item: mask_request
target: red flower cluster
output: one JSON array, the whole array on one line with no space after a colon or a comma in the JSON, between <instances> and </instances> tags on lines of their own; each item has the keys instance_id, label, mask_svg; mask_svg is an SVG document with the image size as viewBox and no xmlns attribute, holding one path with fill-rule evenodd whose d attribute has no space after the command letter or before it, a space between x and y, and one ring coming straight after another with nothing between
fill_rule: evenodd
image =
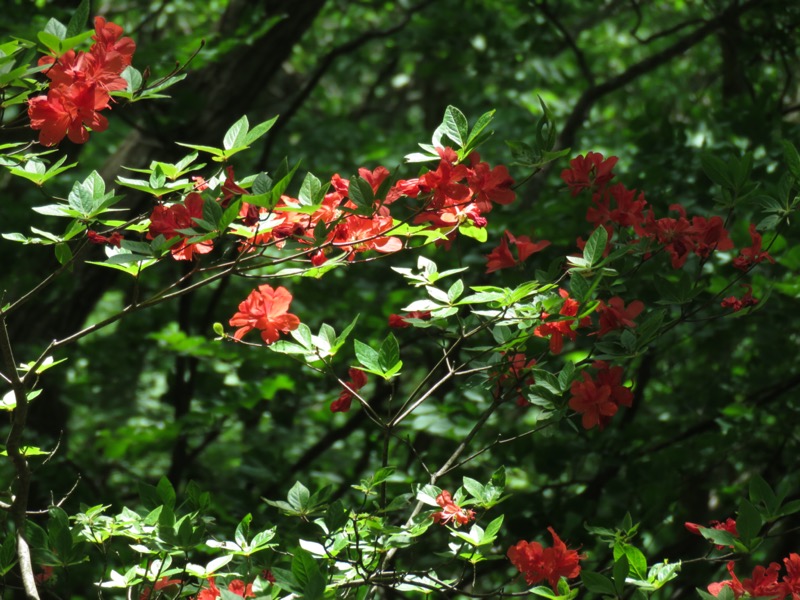
<instances>
[{"instance_id":1,"label":"red flower cluster","mask_svg":"<svg viewBox=\"0 0 800 600\"><path fill-rule=\"evenodd\" d=\"M97 112L109 107L111 91L127 89L127 82L120 75L131 62L136 45L129 37L122 37L122 27L96 16L94 42L88 53L71 50L59 57L47 56L40 59L39 65L52 65L45 73L52 82L47 94L29 99L28 112L32 129L40 131L40 143L46 146L56 145L66 136L75 143L85 143L89 136L87 127L94 131L103 131L108 127L107 119Z\"/></svg>"},{"instance_id":2,"label":"red flower cluster","mask_svg":"<svg viewBox=\"0 0 800 600\"><path fill-rule=\"evenodd\" d=\"M431 318L431 311L411 311L404 315L390 314L388 318L388 325L392 328L407 328L412 325L405 319L419 319L426 320Z\"/></svg>"},{"instance_id":3,"label":"red flower cluster","mask_svg":"<svg viewBox=\"0 0 800 600\"><path fill-rule=\"evenodd\" d=\"M689 220L682 206L673 203L669 209L678 212L678 218L666 217L656 220L652 207L649 208L643 193L628 189L621 183L608 185L613 176L612 170L617 160L615 156L603 161L603 155L589 152L585 157L578 156L570 162L571 168L562 171L561 176L574 196L586 189L591 192L593 205L587 210L587 220L597 227L605 226L610 232L613 226L632 228L638 239L634 238L633 242L644 241L662 246L670 256L673 269L682 268L691 252L705 259L715 250L731 250L734 246L720 216L708 218L696 216Z\"/></svg>"},{"instance_id":4,"label":"red flower cluster","mask_svg":"<svg viewBox=\"0 0 800 600\"><path fill-rule=\"evenodd\" d=\"M522 392L523 386L532 386L535 382L534 378L530 371L536 363L535 359L528 360L524 353L517 353L509 357L505 357L506 360L502 364L504 371L497 376L497 386L495 392L495 397L499 397L503 393L503 388L509 385L517 394L516 402L518 406L524 407L530 404L524 396Z\"/></svg>"},{"instance_id":5,"label":"red flower cluster","mask_svg":"<svg viewBox=\"0 0 800 600\"><path fill-rule=\"evenodd\" d=\"M205 254L211 252L213 248L213 242L209 240L195 243L187 243L188 235L182 231L193 229L196 225L195 219L202 219L204 199L199 193L193 192L186 196L185 201L169 205L156 205L150 217L150 226L146 237L151 240L161 234L168 240L178 236L181 240L171 247L171 254L175 260L192 260L195 254Z\"/></svg>"},{"instance_id":6,"label":"red flower cluster","mask_svg":"<svg viewBox=\"0 0 800 600\"><path fill-rule=\"evenodd\" d=\"M553 538L553 546L549 548L544 548L537 542L520 541L508 550L507 555L516 568L524 575L526 583L530 586L546 580L553 590L557 593L557 586L561 576L569 579L578 577L581 569L579 562L585 556L578 554L577 550L570 550L559 537L551 526L547 528Z\"/></svg>"},{"instance_id":7,"label":"red flower cluster","mask_svg":"<svg viewBox=\"0 0 800 600\"><path fill-rule=\"evenodd\" d=\"M346 385L351 389L343 389L338 398L330 406L331 412L349 412L354 394L354 393L366 385L367 381L367 374L363 371L351 367L348 372L351 380Z\"/></svg>"},{"instance_id":8,"label":"red flower cluster","mask_svg":"<svg viewBox=\"0 0 800 600\"><path fill-rule=\"evenodd\" d=\"M741 249L738 257L734 259L733 266L739 270L746 271L756 264L761 262L765 259L774 264L775 260L770 256L768 252L762 250L762 236L757 232L755 224L750 224L749 231L751 237L752 243L750 247Z\"/></svg>"},{"instance_id":9,"label":"red flower cluster","mask_svg":"<svg viewBox=\"0 0 800 600\"><path fill-rule=\"evenodd\" d=\"M619 367L611 367L604 361L595 361L591 366L598 371L594 380L586 370L582 372L582 380L575 380L572 384L570 389L572 396L569 401L569 407L582 415L582 426L587 430L597 426L601 431L609 423L611 418L617 413L620 405L631 407L633 399L633 394L630 389L623 386L623 369Z\"/></svg>"},{"instance_id":10,"label":"red flower cluster","mask_svg":"<svg viewBox=\"0 0 800 600\"><path fill-rule=\"evenodd\" d=\"M727 518L724 522L716 521L711 521L707 528L718 530L727 531L736 537L740 537L736 525L736 521L732 518ZM690 522L686 522L684 525L687 530L692 533L698 535L702 535L699 529L700 525ZM717 549L722 549L726 546L716 545Z\"/></svg>"},{"instance_id":11,"label":"red flower cluster","mask_svg":"<svg viewBox=\"0 0 800 600\"><path fill-rule=\"evenodd\" d=\"M744 284L740 286L745 288L745 294L740 298L733 296L726 297L722 300L721 305L724 308L730 308L733 312L737 312L745 308L755 306L760 301L752 296L752 286Z\"/></svg>"},{"instance_id":12,"label":"red flower cluster","mask_svg":"<svg viewBox=\"0 0 800 600\"><path fill-rule=\"evenodd\" d=\"M437 496L436 501L443 510L431 515L434 522L443 525L451 523L456 527L467 523L475 518L475 514L473 510L463 509L453 501L451 494L446 490L444 490Z\"/></svg>"},{"instance_id":13,"label":"red flower cluster","mask_svg":"<svg viewBox=\"0 0 800 600\"><path fill-rule=\"evenodd\" d=\"M252 588L252 583L246 585L242 580L234 579L228 585L227 590L243 598L255 598L256 596ZM209 587L200 591L194 600L213 600L222 596L219 589L215 584L215 577L208 578Z\"/></svg>"},{"instance_id":14,"label":"red flower cluster","mask_svg":"<svg viewBox=\"0 0 800 600\"><path fill-rule=\"evenodd\" d=\"M644 309L644 305L641 301L635 300L629 303L626 309L623 298L616 296L610 299L607 303L601 301L597 309L599 316L599 322L600 328L597 333L598 337L602 337L611 331L627 327L632 328L636 327L634 320Z\"/></svg>"},{"instance_id":15,"label":"red flower cluster","mask_svg":"<svg viewBox=\"0 0 800 600\"><path fill-rule=\"evenodd\" d=\"M493 250L487 257L487 268L486 273L490 273L494 271L515 266L522 263L531 255L542 250L551 244L551 241L544 240L533 243L530 238L526 236L515 237L512 233L506 230L504 236L501 240L500 245ZM519 258L515 259L509 248L508 243L516 246Z\"/></svg>"},{"instance_id":16,"label":"red flower cluster","mask_svg":"<svg viewBox=\"0 0 800 600\"><path fill-rule=\"evenodd\" d=\"M739 580L734 571L735 561L727 562L727 568L731 576L730 580L709 584L708 592L717 597L724 587L729 587L733 592L735 599L744 596L770 598L774 600L782 600L786 598L796 599L800 597L800 555L792 553L783 560L786 570L780 581L778 579L781 568L780 563L772 562L768 567L756 566L750 579Z\"/></svg>"},{"instance_id":17,"label":"red flower cluster","mask_svg":"<svg viewBox=\"0 0 800 600\"><path fill-rule=\"evenodd\" d=\"M287 333L297 328L301 320L295 315L287 312L292 299L291 293L282 286L275 289L268 285L260 285L257 290L253 290L245 300L239 304L239 311L230 319L229 324L238 328L233 337L237 340L241 340L243 336L253 329L261 330L261 336L266 344L271 344L278 340L280 333Z\"/></svg>"},{"instance_id":18,"label":"red flower cluster","mask_svg":"<svg viewBox=\"0 0 800 600\"><path fill-rule=\"evenodd\" d=\"M579 321L577 318L579 307L579 303L574 299L569 297L569 292L564 289L559 289L559 295L564 298L564 302L559 312L559 316L566 317L558 320L543 323L534 329L534 333L535 337L549 338L549 346L551 353L558 354L562 351L564 336L573 342L577 336L576 327L587 326L591 320L587 317ZM544 320L551 316L544 311L540 317Z\"/></svg>"}]
</instances>

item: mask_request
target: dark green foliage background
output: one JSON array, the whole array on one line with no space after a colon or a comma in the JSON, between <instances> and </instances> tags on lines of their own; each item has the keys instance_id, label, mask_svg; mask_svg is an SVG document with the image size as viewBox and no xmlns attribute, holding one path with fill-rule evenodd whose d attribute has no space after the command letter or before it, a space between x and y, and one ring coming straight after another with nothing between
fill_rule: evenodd
<instances>
[{"instance_id":1,"label":"dark green foliage background","mask_svg":"<svg viewBox=\"0 0 800 600\"><path fill-rule=\"evenodd\" d=\"M643 190L660 217L677 201L694 214L712 214L716 189L700 170L700 152L709 150L724 159L751 151L755 157L754 178L768 192L782 174L780 137L799 143L798 31L800 4L775 0L741 2L741 15L720 19L731 3L723 0L629 2L442 0L420 2L336 1L99 2L93 11L121 24L138 43L134 64L159 78L199 49L185 81L171 90L175 100L112 108L109 130L84 147L64 146L85 173L98 168L109 182L130 167L183 156L172 142L215 143L243 112L255 123L277 114L286 116L260 146L232 160L238 174L274 169L284 155L325 179L382 164L408 178L417 172L401 158L427 139L449 103L459 107L472 119L496 107L495 135L480 152L492 164L511 160L503 138L531 139L540 111L537 94L549 103L573 155L591 150L619 156L618 180ZM310 487L333 483L336 497L358 498L350 486L379 466L381 440L357 409L343 416L328 412L338 385L269 350L212 341L212 322L226 322L258 280L224 280L184 300L142 312L81 341L67 353L68 363L43 377L44 394L34 402L30 438L43 448L61 445L54 459L36 469L33 508L42 508L81 480L64 507L73 511L81 504L137 505L137 483L169 475L178 489L193 481L212 493L219 528L227 531L248 511L264 527L278 514L259 498L282 498L297 478ZM501 538L506 548L520 539L543 539L548 525L589 555L588 565L598 571L609 564L609 549L595 545L582 524L614 527L628 511L644 532L640 541L650 562L703 557L710 545L683 530L684 520L702 523L732 516L749 478L756 474L798 498L800 287L797 224L792 220L772 247L779 264L760 267L753 278L755 296L770 298L749 317L689 322L669 332L627 371L636 384L636 406L616 417L606 432L575 430L563 424L484 454L439 485L455 490L463 474L485 482L499 465L507 466L512 497L499 507L507 515ZM506 285L531 279L552 260L574 251L575 238L588 235L585 200L569 196L557 176L566 160L520 189L518 202L491 212L489 242L460 239L450 252L429 252L441 266L469 266L464 283ZM402 255L334 271L320 280L283 280L295 297L291 310L314 329L326 321L340 330L360 312L356 336L376 344L387 334L386 318L417 297L388 266L412 266L415 257ZM121 308L133 290L129 279L80 267L10 322L20 360L28 360L52 339ZM440 465L490 399L486 390L443 389L408 423L405 434L428 465ZM1 242L0 286L8 299L18 295L57 265L50 250ZM437 357L436 340L425 332L399 331L405 371L395 389L371 385L366 392L379 407L411 390ZM505 228L554 243L521 271L484 275L484 258ZM50 16L68 20L73 3L16 1L4 13L3 33L32 38ZM37 192L20 180L3 179L0 218L3 233L28 227L30 207L43 203ZM474 443L475 448L526 430L525 409L504 405ZM404 493L427 477L407 447L393 447L391 493ZM753 563L778 560L798 547L796 518L777 523ZM719 576L717 563L688 564L665 596L688 596ZM630 281L626 297L656 305L655 268ZM758 204L744 205L733 215L732 235L739 246L748 245L747 224L760 220ZM477 589L490 589L511 575L510 564L500 561L478 568ZM177 276L184 265L165 263L147 273L144 285L154 290ZM733 276L730 266L708 266L714 293ZM707 26L710 34L673 53L676 43ZM74 172L47 189L63 196ZM262 25L277 14L287 14L282 24L263 32ZM86 593L89 583L75 580L69 598ZM657 68L635 70L657 55L664 58ZM2 131L10 140L30 133L13 129ZM534 339L531 350L542 352L546 342ZM133 207L144 210L146 199L132 199ZM340 377L350 364L341 356ZM4 463L2 481L12 477Z\"/></svg>"}]
</instances>

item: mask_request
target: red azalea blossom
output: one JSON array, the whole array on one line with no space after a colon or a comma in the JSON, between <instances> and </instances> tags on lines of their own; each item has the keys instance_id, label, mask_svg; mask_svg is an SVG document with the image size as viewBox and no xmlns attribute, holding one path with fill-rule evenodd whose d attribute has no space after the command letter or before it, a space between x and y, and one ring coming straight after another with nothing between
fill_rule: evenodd
<instances>
[{"instance_id":1,"label":"red azalea blossom","mask_svg":"<svg viewBox=\"0 0 800 600\"><path fill-rule=\"evenodd\" d=\"M787 574L782 578L782 582L785 594L791 596L793 600L800 600L800 556L796 553L792 553L783 561L786 568Z\"/></svg>"},{"instance_id":2,"label":"red azalea blossom","mask_svg":"<svg viewBox=\"0 0 800 600\"><path fill-rule=\"evenodd\" d=\"M252 588L252 584L246 584L242 581L238 579L233 579L228 585L228 591L244 598L255 598L256 596ZM209 588L204 589L199 592L195 600L214 600L222 595L218 587L216 586L214 577L208 578Z\"/></svg>"},{"instance_id":3,"label":"red azalea blossom","mask_svg":"<svg viewBox=\"0 0 800 600\"><path fill-rule=\"evenodd\" d=\"M750 247L741 249L738 257L733 260L733 266L739 270L746 271L753 265L761 262L765 259L774 264L775 260L766 251L762 251L762 236L757 232L755 224L750 224L749 229L752 242Z\"/></svg>"},{"instance_id":4,"label":"red azalea blossom","mask_svg":"<svg viewBox=\"0 0 800 600\"><path fill-rule=\"evenodd\" d=\"M707 528L726 531L738 538L739 534L736 526L736 522L733 518L729 518L722 522L718 521L711 521ZM689 522L685 522L684 527L691 533L698 535L702 535L699 529L700 525ZM717 544L716 549L724 549L726 546L718 545Z\"/></svg>"},{"instance_id":5,"label":"red azalea blossom","mask_svg":"<svg viewBox=\"0 0 800 600\"><path fill-rule=\"evenodd\" d=\"M534 329L534 333L535 337L549 338L549 349L552 354L559 354L563 348L563 338L566 337L572 341L576 340L577 334L574 327L586 326L590 321L589 316L579 321L575 318L562 319L543 323ZM559 295L565 300L558 314L563 317L576 317L579 309L579 303L574 299L569 297L569 292L564 289L559 289ZM542 320L546 319L551 316L547 313L542 313Z\"/></svg>"},{"instance_id":6,"label":"red azalea blossom","mask_svg":"<svg viewBox=\"0 0 800 600\"><path fill-rule=\"evenodd\" d=\"M118 232L114 232L109 237L92 230L87 230L87 236L90 242L94 244L106 244L114 246L118 248L121 247L121 241L125 238Z\"/></svg>"},{"instance_id":7,"label":"red azalea blossom","mask_svg":"<svg viewBox=\"0 0 800 600\"><path fill-rule=\"evenodd\" d=\"M589 152L584 156L577 156L570 161L570 168L562 171L561 178L568 185L573 198L584 189L596 188L601 191L614 176L612 170L619 158L612 156L605 160L601 153Z\"/></svg>"},{"instance_id":8,"label":"red azalea blossom","mask_svg":"<svg viewBox=\"0 0 800 600\"><path fill-rule=\"evenodd\" d=\"M594 380L586 370L582 372L582 380L574 380L570 389L572 396L569 401L569 407L582 415L582 426L587 430L596 426L602 431L617 412L620 405L631 407L633 399L633 394L630 389L622 385L623 371L622 367L609 367L605 361L595 361L592 366L598 372Z\"/></svg>"},{"instance_id":9,"label":"red azalea blossom","mask_svg":"<svg viewBox=\"0 0 800 600\"><path fill-rule=\"evenodd\" d=\"M771 598L776 600L784 598L788 594L785 576L783 582L778 582L778 577L781 566L775 562L770 563L769 567L755 566L751 578L740 580L734 572L735 561L727 562L727 568L731 576L730 580L710 584L707 591L717 597L724 587L730 587L736 599L746 595L753 597Z\"/></svg>"},{"instance_id":10,"label":"red azalea blossom","mask_svg":"<svg viewBox=\"0 0 800 600\"><path fill-rule=\"evenodd\" d=\"M270 583L271 583L275 584L276 580L274 576L270 570L265 570L261 572L261 577Z\"/></svg>"},{"instance_id":11,"label":"red azalea blossom","mask_svg":"<svg viewBox=\"0 0 800 600\"><path fill-rule=\"evenodd\" d=\"M287 333L297 328L301 322L296 315L287 312L292 299L291 293L284 287L273 288L265 284L252 291L249 295L239 306L239 311L230 319L229 324L234 327L238 327L233 337L237 340L241 340L244 335L253 329L261 330L261 336L266 344L271 344L279 339L280 333Z\"/></svg>"},{"instance_id":12,"label":"red azalea blossom","mask_svg":"<svg viewBox=\"0 0 800 600\"><path fill-rule=\"evenodd\" d=\"M165 590L171 586L180 586L183 582L179 579L170 579L165 576L155 582L151 589L150 585L144 587L140 595L139 600L149 600L153 591Z\"/></svg>"},{"instance_id":13,"label":"red azalea blossom","mask_svg":"<svg viewBox=\"0 0 800 600\"><path fill-rule=\"evenodd\" d=\"M35 581L38 583L43 583L51 579L53 575L54 571L53 566L42 566L42 571L34 576Z\"/></svg>"},{"instance_id":14,"label":"red azalea blossom","mask_svg":"<svg viewBox=\"0 0 800 600\"><path fill-rule=\"evenodd\" d=\"M644 304L640 301L634 300L626 307L623 299L615 295L606 303L601 302L598 309L600 329L597 333L598 337L602 337L611 331L627 327L632 328L636 327L634 320L644 309Z\"/></svg>"},{"instance_id":15,"label":"red azalea blossom","mask_svg":"<svg viewBox=\"0 0 800 600\"><path fill-rule=\"evenodd\" d=\"M550 245L551 241L543 240L535 243L527 236L523 236L515 237L510 231L506 230L499 246L494 249L487 257L487 268L486 273L490 273L500 269L508 268L524 262L531 255L542 250ZM508 246L508 242L516 246L518 251L519 259L515 260Z\"/></svg>"},{"instance_id":16,"label":"red azalea blossom","mask_svg":"<svg viewBox=\"0 0 800 600\"><path fill-rule=\"evenodd\" d=\"M390 314L388 318L388 325L392 328L407 328L412 325L405 319L419 319L426 320L431 318L431 311L411 311L404 315Z\"/></svg>"},{"instance_id":17,"label":"red azalea blossom","mask_svg":"<svg viewBox=\"0 0 800 600\"><path fill-rule=\"evenodd\" d=\"M453 500L451 494L447 490L443 490L436 498L436 502L443 510L432 514L432 518L434 522L443 525L451 523L456 527L467 523L475 518L475 514L473 510L466 510L457 505Z\"/></svg>"},{"instance_id":18,"label":"red azalea blossom","mask_svg":"<svg viewBox=\"0 0 800 600\"><path fill-rule=\"evenodd\" d=\"M28 102L28 112L32 129L40 131L40 143L49 146L57 144L66 136L74 143L85 143L89 136L87 127L94 131L104 131L107 127L107 121L98 111L109 107L109 92L126 89L128 83L121 76L122 71L130 64L136 45L130 38L122 38L122 28L99 17L95 17L95 42L88 53L69 50L59 57L46 56L39 59L39 65L51 65L44 73L52 81L47 94L31 98Z\"/></svg>"},{"instance_id":19,"label":"red azalea blossom","mask_svg":"<svg viewBox=\"0 0 800 600\"><path fill-rule=\"evenodd\" d=\"M505 359L501 366L506 369L497 376L497 386L495 392L495 397L499 398L503 387L511 381L514 390L517 394L516 404L521 407L527 406L530 404L522 392L523 386L532 386L535 382L534 378L530 371L536 364L536 359L528 359L524 353L517 353L510 357L503 353Z\"/></svg>"},{"instance_id":20,"label":"red azalea blossom","mask_svg":"<svg viewBox=\"0 0 800 600\"><path fill-rule=\"evenodd\" d=\"M351 380L346 385L351 389L343 389L338 398L330 406L331 412L347 412L350 410L352 401L355 392L359 390L367 384L367 374L359 369L351 368L348 372Z\"/></svg>"},{"instance_id":21,"label":"red azalea blossom","mask_svg":"<svg viewBox=\"0 0 800 600\"><path fill-rule=\"evenodd\" d=\"M544 548L537 542L520 541L508 550L507 555L516 568L524 575L526 583L530 586L546 580L555 593L561 576L571 579L579 576L581 568L579 562L585 556L578 554L578 550L570 550L559 537L551 526L547 528L553 538L553 546L549 548Z\"/></svg>"},{"instance_id":22,"label":"red azalea blossom","mask_svg":"<svg viewBox=\"0 0 800 600\"><path fill-rule=\"evenodd\" d=\"M195 254L205 254L213 251L213 243L210 239L196 243L187 244L187 235L179 230L193 229L196 225L195 219L202 219L204 200L200 194L193 192L188 194L182 203L173 204L169 206L159 205L155 207L150 217L151 222L148 230L147 239L153 239L162 234L168 240L177 236L182 238L179 242L171 247L170 251L175 260L192 260Z\"/></svg>"},{"instance_id":23,"label":"red azalea blossom","mask_svg":"<svg viewBox=\"0 0 800 600\"><path fill-rule=\"evenodd\" d=\"M736 298L735 296L730 296L723 299L720 305L724 308L730 308L733 312L737 312L745 308L755 306L760 301L752 296L752 286L744 284L740 287L744 287L746 291L744 295L740 298Z\"/></svg>"}]
</instances>

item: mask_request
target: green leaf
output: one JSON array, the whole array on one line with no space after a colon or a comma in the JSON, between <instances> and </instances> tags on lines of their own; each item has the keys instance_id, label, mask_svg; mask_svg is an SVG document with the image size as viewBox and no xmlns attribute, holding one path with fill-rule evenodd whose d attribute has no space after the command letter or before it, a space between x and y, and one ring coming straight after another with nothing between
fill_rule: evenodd
<instances>
[{"instance_id":1,"label":"green leaf","mask_svg":"<svg viewBox=\"0 0 800 600\"><path fill-rule=\"evenodd\" d=\"M734 184L729 172L727 163L718 157L708 153L701 154L701 165L703 170L709 178L715 183L725 188L733 188Z\"/></svg>"},{"instance_id":2,"label":"green leaf","mask_svg":"<svg viewBox=\"0 0 800 600\"><path fill-rule=\"evenodd\" d=\"M629 572L629 564L627 556L623 555L614 563L613 574L614 585L618 596L622 597L625 581L625 580Z\"/></svg>"},{"instance_id":3,"label":"green leaf","mask_svg":"<svg viewBox=\"0 0 800 600\"><path fill-rule=\"evenodd\" d=\"M757 536L761 529L762 525L762 519L760 513L753 504L746 499L742 498L739 504L739 508L736 521L736 528L743 543L749 547L752 540Z\"/></svg>"},{"instance_id":4,"label":"green leaf","mask_svg":"<svg viewBox=\"0 0 800 600\"><path fill-rule=\"evenodd\" d=\"M288 493L287 500L292 507L298 510L305 509L308 505L310 494L309 490L300 482L297 480Z\"/></svg>"},{"instance_id":5,"label":"green leaf","mask_svg":"<svg viewBox=\"0 0 800 600\"><path fill-rule=\"evenodd\" d=\"M630 570L634 577L642 580L647 579L647 561L643 553L636 547L630 545L626 546L624 551L629 563Z\"/></svg>"},{"instance_id":6,"label":"green leaf","mask_svg":"<svg viewBox=\"0 0 800 600\"><path fill-rule=\"evenodd\" d=\"M165 506L171 509L175 508L176 494L172 485L166 477L162 477L157 484L156 489L159 497Z\"/></svg>"},{"instance_id":7,"label":"green leaf","mask_svg":"<svg viewBox=\"0 0 800 600\"><path fill-rule=\"evenodd\" d=\"M75 10L66 28L65 37L69 38L77 35L83 31L87 24L90 8L90 0L82 0L78 7Z\"/></svg>"},{"instance_id":8,"label":"green leaf","mask_svg":"<svg viewBox=\"0 0 800 600\"><path fill-rule=\"evenodd\" d=\"M468 123L464 114L457 108L451 105L446 108L443 121L444 131L445 135L458 145L459 149L464 146L467 138L468 130Z\"/></svg>"},{"instance_id":9,"label":"green leaf","mask_svg":"<svg viewBox=\"0 0 800 600\"><path fill-rule=\"evenodd\" d=\"M784 151L784 157L790 172L795 179L795 180L800 181L800 155L793 143L787 140L782 140L782 143Z\"/></svg>"},{"instance_id":10,"label":"green leaf","mask_svg":"<svg viewBox=\"0 0 800 600\"><path fill-rule=\"evenodd\" d=\"M48 22L45 27L44 32L55 36L59 41L65 39L67 36L67 27L55 18L51 18Z\"/></svg>"},{"instance_id":11,"label":"green leaf","mask_svg":"<svg viewBox=\"0 0 800 600\"><path fill-rule=\"evenodd\" d=\"M583 255L587 267L591 267L600 263L608 241L608 233L604 226L598 226L591 235L584 248Z\"/></svg>"},{"instance_id":12,"label":"green leaf","mask_svg":"<svg viewBox=\"0 0 800 600\"><path fill-rule=\"evenodd\" d=\"M230 127L224 135L223 144L223 148L226 150L232 150L232 149L247 145L245 142L249 128L249 122L246 116L243 116Z\"/></svg>"},{"instance_id":13,"label":"green leaf","mask_svg":"<svg viewBox=\"0 0 800 600\"><path fill-rule=\"evenodd\" d=\"M278 116L275 117L259 124L247 133L244 140L244 145L249 146L269 131L277 120Z\"/></svg>"},{"instance_id":14,"label":"green leaf","mask_svg":"<svg viewBox=\"0 0 800 600\"><path fill-rule=\"evenodd\" d=\"M361 365L368 370L374 372L382 373L384 369L381 369L379 353L369 346L358 340L354 340L354 347L356 358Z\"/></svg>"},{"instance_id":15,"label":"green leaf","mask_svg":"<svg viewBox=\"0 0 800 600\"><path fill-rule=\"evenodd\" d=\"M400 360L399 345L394 335L390 332L382 344L378 356L378 362L380 370L384 373L397 372L402 364Z\"/></svg>"},{"instance_id":16,"label":"green leaf","mask_svg":"<svg viewBox=\"0 0 800 600\"><path fill-rule=\"evenodd\" d=\"M587 571L582 571L580 576L583 583L588 591L593 593L610 596L616 596L616 592L614 584L610 579L599 573Z\"/></svg>"},{"instance_id":17,"label":"green leaf","mask_svg":"<svg viewBox=\"0 0 800 600\"><path fill-rule=\"evenodd\" d=\"M778 506L778 500L776 495L768 483L760 475L755 475L750 479L749 486L749 496L751 501L755 504L762 503L771 515L774 513Z\"/></svg>"}]
</instances>

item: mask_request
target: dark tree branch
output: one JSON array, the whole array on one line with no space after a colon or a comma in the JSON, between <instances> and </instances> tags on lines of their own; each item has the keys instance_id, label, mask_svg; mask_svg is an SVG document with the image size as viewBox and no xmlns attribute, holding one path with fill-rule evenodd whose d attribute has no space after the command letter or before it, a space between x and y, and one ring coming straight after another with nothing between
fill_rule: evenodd
<instances>
[{"instance_id":1,"label":"dark tree branch","mask_svg":"<svg viewBox=\"0 0 800 600\"><path fill-rule=\"evenodd\" d=\"M579 68L584 78L592 88L596 85L595 77L586 59L585 55L571 34L551 10L547 3L547 0L541 0L536 2L536 6L540 11L553 25L561 34L564 40L575 56Z\"/></svg>"},{"instance_id":2,"label":"dark tree branch","mask_svg":"<svg viewBox=\"0 0 800 600\"><path fill-rule=\"evenodd\" d=\"M437 0L425 0L410 8L405 14L400 22L393 26L380 30L367 31L356 37L334 48L320 60L314 72L293 100L288 109L281 114L269 133L256 166L257 170L264 170L269 161L271 151L279 134L286 126L303 105L324 76L338 59L354 52L371 41L390 37L405 28L414 14L424 9Z\"/></svg>"}]
</instances>

